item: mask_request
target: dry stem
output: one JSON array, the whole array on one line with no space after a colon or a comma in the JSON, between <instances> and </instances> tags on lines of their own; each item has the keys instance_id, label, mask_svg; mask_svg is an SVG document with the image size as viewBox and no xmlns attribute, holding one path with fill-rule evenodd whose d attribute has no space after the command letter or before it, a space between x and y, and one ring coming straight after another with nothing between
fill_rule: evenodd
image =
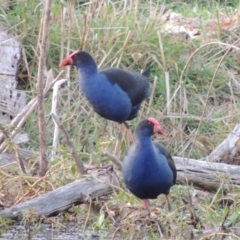
<instances>
[{"instance_id":1,"label":"dry stem","mask_svg":"<svg viewBox=\"0 0 240 240\"><path fill-rule=\"evenodd\" d=\"M45 121L44 100L44 88L43 90L44 82L44 71L46 64L47 41L48 39L48 29L50 17L51 4L51 0L46 0L45 4L44 15L42 30L42 37L40 47L40 54L38 70L37 85L37 89L38 111L38 123L39 127L40 149L40 162L39 175L43 177L46 173L48 168L47 149L47 143L46 126Z\"/></svg>"}]
</instances>

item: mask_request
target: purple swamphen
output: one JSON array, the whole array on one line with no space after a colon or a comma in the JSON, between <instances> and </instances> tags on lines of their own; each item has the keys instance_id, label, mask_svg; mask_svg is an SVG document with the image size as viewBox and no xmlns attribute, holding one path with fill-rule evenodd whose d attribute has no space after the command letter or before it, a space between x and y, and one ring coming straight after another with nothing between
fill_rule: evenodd
<instances>
[{"instance_id":1,"label":"purple swamphen","mask_svg":"<svg viewBox=\"0 0 240 240\"><path fill-rule=\"evenodd\" d=\"M147 210L150 217L150 212L149 199L155 199L161 194L165 193L169 211L171 211L171 206L169 194L170 189L176 182L177 174L175 164L168 150L161 144L152 141L151 136L155 133L159 133L166 137L166 133L164 129L155 118L149 117L139 123L135 131L135 141L129 149L123 164L123 178L127 187L134 195L143 200L144 206Z\"/></svg>"},{"instance_id":2,"label":"purple swamphen","mask_svg":"<svg viewBox=\"0 0 240 240\"><path fill-rule=\"evenodd\" d=\"M124 70L117 68L108 68L98 71L97 64L91 55L84 51L78 50L68 56L60 63L60 67L71 65L75 65L78 70L80 87L87 100L92 106L95 112L104 118L110 120L120 123L120 124L124 123L128 129L126 121L131 120L136 117L143 101L151 95L152 87L148 79L150 75L150 68L148 68L141 74L137 72L128 70ZM116 153L121 136L121 124L120 126L120 133L115 147L114 154Z\"/></svg>"}]
</instances>

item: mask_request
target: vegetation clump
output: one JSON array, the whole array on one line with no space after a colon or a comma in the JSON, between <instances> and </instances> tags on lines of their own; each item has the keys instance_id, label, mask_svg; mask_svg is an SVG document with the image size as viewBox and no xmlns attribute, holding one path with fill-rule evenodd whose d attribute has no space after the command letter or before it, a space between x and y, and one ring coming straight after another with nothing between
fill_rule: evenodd
<instances>
[{"instance_id":1,"label":"vegetation clump","mask_svg":"<svg viewBox=\"0 0 240 240\"><path fill-rule=\"evenodd\" d=\"M152 69L151 81L154 87L153 94L148 103L144 104L137 119L132 121L130 128L134 129L138 122L146 116L153 116L167 128L169 137L165 139L164 143L172 155L198 159L206 156L220 143L239 121L239 79L239 39L238 35L239 23L234 20L238 15L239 1L207 1L203 0L187 1L136 1L69 1L56 1L52 3L46 70L51 69L55 77L60 73L59 62L69 53L81 48L91 53L101 69L111 66L141 71L150 65ZM121 188L108 198L100 198L96 202L87 204L82 207L73 206L69 211L51 219L41 219L41 222L50 223L62 231L65 227L60 224L73 222L83 236L98 236L98 239L110 238L115 239L159 239L158 219L167 227L169 217L161 197L153 202L152 221L146 225L140 201ZM178 239L189 238L191 234L200 239L214 238L219 239L225 236L239 240L239 193L233 189L227 194L221 189L215 193L208 193L203 196L195 196L196 190L191 186L177 186L173 187L172 196L173 210L171 214L174 224L171 234ZM61 94L58 104L59 117L69 134L80 156L86 164L98 166L109 161L101 152L106 149L113 151L118 129L115 123L105 120L92 112L91 108L79 91L77 71L70 69L61 75L70 79L69 83L61 89ZM41 34L41 24L45 2L26 0L9 1L3 0L4 4L0 8L0 24L8 26L22 45L22 61L20 65L19 86L26 91L29 100L36 96L36 87L39 56L39 41ZM60 139L57 157L51 162L46 176L41 180L33 174L22 175L18 172L6 172L1 170L0 177L1 204L9 206L34 197L80 178L63 139ZM21 146L39 152L39 144L37 122L37 113L34 112L25 123L24 130L28 133L30 141ZM51 116L51 95L45 99L46 123L49 150L51 151L53 135L53 122ZM180 18L186 31L174 31L174 13L182 14ZM188 18L198 21L196 35L190 35L192 24L188 30ZM129 146L129 142L123 140L119 156L123 158ZM29 173L35 172L37 153L29 162ZM12 224L8 221L0 218L0 226L6 228ZM228 28L223 19L228 18L233 24ZM194 201L191 205L188 199L189 191ZM195 220L192 208L200 221ZM24 223L29 222L29 215Z\"/></svg>"}]
</instances>

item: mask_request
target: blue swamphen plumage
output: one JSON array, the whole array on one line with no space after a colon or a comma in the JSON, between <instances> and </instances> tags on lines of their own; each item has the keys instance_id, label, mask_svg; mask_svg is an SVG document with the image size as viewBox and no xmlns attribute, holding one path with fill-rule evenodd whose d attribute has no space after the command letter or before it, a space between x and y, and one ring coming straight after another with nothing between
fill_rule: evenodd
<instances>
[{"instance_id":1,"label":"blue swamphen plumage","mask_svg":"<svg viewBox=\"0 0 240 240\"><path fill-rule=\"evenodd\" d=\"M141 74L137 72L128 70L124 70L117 68L107 68L101 71L98 71L97 64L91 55L84 51L78 50L65 58L60 64L60 67L71 65L75 65L78 70L80 87L87 100L92 106L95 112L104 118L110 120L117 122L121 124L128 120L131 120L136 117L142 102L151 95L152 87L148 79L150 75L150 68L147 69Z\"/></svg>"},{"instance_id":2,"label":"blue swamphen plumage","mask_svg":"<svg viewBox=\"0 0 240 240\"><path fill-rule=\"evenodd\" d=\"M124 160L123 167L123 178L125 183L127 187L134 195L143 200L144 205L150 215L149 203L148 199L153 199L157 198L161 194L165 194L168 204L169 211L171 211L171 207L169 195L170 188L176 183L176 176L177 176L175 164L168 150L161 144L152 141L151 136L155 133L159 133L166 137L166 133L164 129L158 122L156 119L149 117L139 123L135 131L135 142L130 147L126 156Z\"/></svg>"}]
</instances>

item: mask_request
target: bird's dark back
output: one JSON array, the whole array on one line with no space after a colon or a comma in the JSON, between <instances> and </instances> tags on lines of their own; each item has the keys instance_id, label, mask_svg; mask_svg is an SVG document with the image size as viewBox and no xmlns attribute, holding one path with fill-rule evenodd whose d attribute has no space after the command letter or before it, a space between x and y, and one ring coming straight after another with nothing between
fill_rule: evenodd
<instances>
[{"instance_id":1,"label":"bird's dark back","mask_svg":"<svg viewBox=\"0 0 240 240\"><path fill-rule=\"evenodd\" d=\"M133 106L136 106L140 104L145 99L150 96L152 89L152 88L151 84L146 76L136 72L132 71L124 70L116 68L109 68L102 70L100 73L104 74L112 84L118 84L127 94L131 100ZM148 69L147 75L150 74Z\"/></svg>"},{"instance_id":2,"label":"bird's dark back","mask_svg":"<svg viewBox=\"0 0 240 240\"><path fill-rule=\"evenodd\" d=\"M153 142L153 143L158 150L159 152L160 153L166 156L169 166L171 169L173 173L173 184L176 184L177 172L176 168L175 163L171 155L167 149L166 147L161 144L157 142Z\"/></svg>"}]
</instances>

